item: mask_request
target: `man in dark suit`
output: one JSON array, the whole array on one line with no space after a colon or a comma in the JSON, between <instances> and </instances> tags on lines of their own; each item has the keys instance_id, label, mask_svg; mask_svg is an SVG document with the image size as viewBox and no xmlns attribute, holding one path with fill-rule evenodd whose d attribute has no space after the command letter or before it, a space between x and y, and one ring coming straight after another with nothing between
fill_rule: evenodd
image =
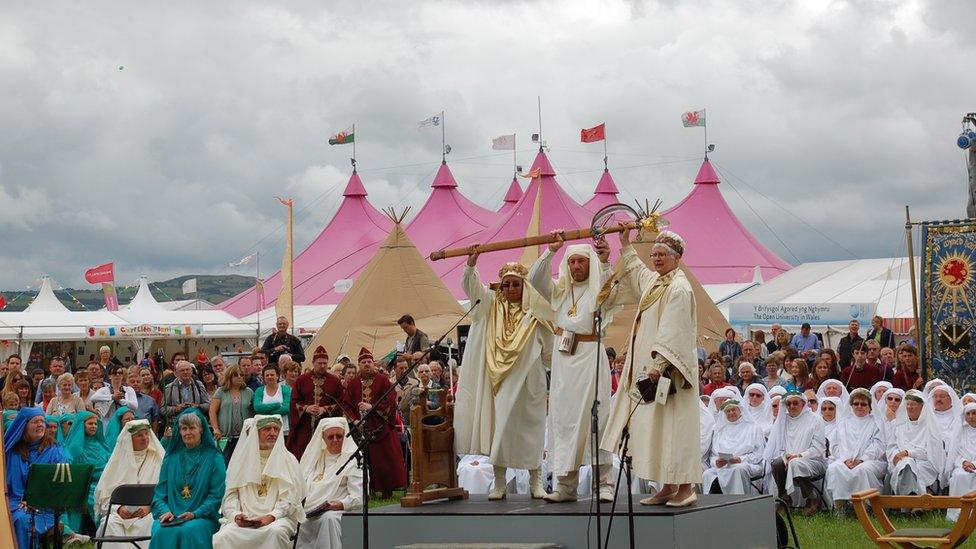
<instances>
[{"instance_id":1,"label":"man in dark suit","mask_svg":"<svg viewBox=\"0 0 976 549\"><path fill-rule=\"evenodd\" d=\"M849 324L849 333L840 340L837 350L839 366L840 371L846 368L850 365L853 355L853 349L857 343L863 341L859 333L859 320L851 320Z\"/></svg>"},{"instance_id":2,"label":"man in dark suit","mask_svg":"<svg viewBox=\"0 0 976 549\"><path fill-rule=\"evenodd\" d=\"M278 316L276 323L276 331L267 338L266 338L262 346L262 350L268 355L268 364L277 364L279 357L283 354L289 354L295 362L300 363L304 362L305 357L300 340L295 336L288 333L289 323L288 319L283 316Z\"/></svg>"},{"instance_id":3,"label":"man in dark suit","mask_svg":"<svg viewBox=\"0 0 976 549\"><path fill-rule=\"evenodd\" d=\"M891 330L884 327L884 322L881 316L876 315L872 319L872 328L868 333L865 340L874 340L878 342L881 347L895 348L895 342L893 334Z\"/></svg>"}]
</instances>

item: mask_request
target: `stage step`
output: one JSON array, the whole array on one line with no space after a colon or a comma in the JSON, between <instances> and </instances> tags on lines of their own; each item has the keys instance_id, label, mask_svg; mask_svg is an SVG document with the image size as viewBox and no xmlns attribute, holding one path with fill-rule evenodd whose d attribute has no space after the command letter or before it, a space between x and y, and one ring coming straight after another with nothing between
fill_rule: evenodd
<instances>
[{"instance_id":1,"label":"stage step","mask_svg":"<svg viewBox=\"0 0 976 549\"><path fill-rule=\"evenodd\" d=\"M565 546L555 543L416 543L418 544L399 545L394 549L561 549Z\"/></svg>"}]
</instances>

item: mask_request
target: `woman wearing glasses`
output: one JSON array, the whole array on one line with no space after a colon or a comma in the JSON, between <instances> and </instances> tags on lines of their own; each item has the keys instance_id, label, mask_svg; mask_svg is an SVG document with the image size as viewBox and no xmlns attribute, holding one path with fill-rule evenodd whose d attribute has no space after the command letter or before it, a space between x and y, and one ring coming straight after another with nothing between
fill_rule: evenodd
<instances>
[{"instance_id":1,"label":"woman wearing glasses","mask_svg":"<svg viewBox=\"0 0 976 549\"><path fill-rule=\"evenodd\" d=\"M846 417L838 418L839 425L833 439L834 443L831 448L832 461L828 467L825 479L825 487L833 500L835 512L842 516L847 514L850 495L861 490L881 487L886 468L885 463L885 448L880 430L871 412L873 399L869 391L859 387L852 392L849 400L850 412Z\"/></svg>"}]
</instances>

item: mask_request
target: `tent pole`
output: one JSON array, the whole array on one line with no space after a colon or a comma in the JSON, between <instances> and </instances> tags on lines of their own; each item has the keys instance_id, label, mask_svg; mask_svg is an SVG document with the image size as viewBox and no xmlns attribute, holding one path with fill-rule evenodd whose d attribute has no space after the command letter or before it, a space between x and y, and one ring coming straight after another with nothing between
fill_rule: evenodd
<instances>
[{"instance_id":1,"label":"tent pole","mask_svg":"<svg viewBox=\"0 0 976 549\"><path fill-rule=\"evenodd\" d=\"M916 284L913 245L912 226L910 215L909 206L905 205L906 217L906 226L907 248L909 265L910 279L913 308L914 331L916 346L921 349L918 292ZM927 366L923 360L921 363L921 375L924 380L927 376Z\"/></svg>"}]
</instances>

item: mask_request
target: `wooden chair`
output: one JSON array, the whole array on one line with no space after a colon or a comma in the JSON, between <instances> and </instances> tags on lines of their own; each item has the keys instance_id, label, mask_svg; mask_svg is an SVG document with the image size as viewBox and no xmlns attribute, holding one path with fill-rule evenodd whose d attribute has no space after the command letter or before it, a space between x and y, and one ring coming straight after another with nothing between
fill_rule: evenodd
<instances>
[{"instance_id":1,"label":"wooden chair","mask_svg":"<svg viewBox=\"0 0 976 549\"><path fill-rule=\"evenodd\" d=\"M917 496L882 495L878 489L870 489L852 494L851 501L861 524L870 539L881 548L893 548L902 547L909 548L926 547L955 548L965 542L976 526L976 491L962 496L933 496L928 494ZM892 508L919 508L924 510L960 508L960 515L954 528L897 528L891 523L886 510ZM884 533L879 532L874 522L870 519L867 508L868 504L872 508L874 517L883 529Z\"/></svg>"},{"instance_id":2,"label":"wooden chair","mask_svg":"<svg viewBox=\"0 0 976 549\"><path fill-rule=\"evenodd\" d=\"M454 406L450 398L445 399L446 403L436 410L429 410L426 391L423 391L410 411L412 466L411 484L407 493L400 501L401 507L417 507L428 501L445 498L451 500L468 499L468 492L457 485L457 460L454 448L453 414ZM438 485L438 488L427 488L432 485Z\"/></svg>"}]
</instances>

